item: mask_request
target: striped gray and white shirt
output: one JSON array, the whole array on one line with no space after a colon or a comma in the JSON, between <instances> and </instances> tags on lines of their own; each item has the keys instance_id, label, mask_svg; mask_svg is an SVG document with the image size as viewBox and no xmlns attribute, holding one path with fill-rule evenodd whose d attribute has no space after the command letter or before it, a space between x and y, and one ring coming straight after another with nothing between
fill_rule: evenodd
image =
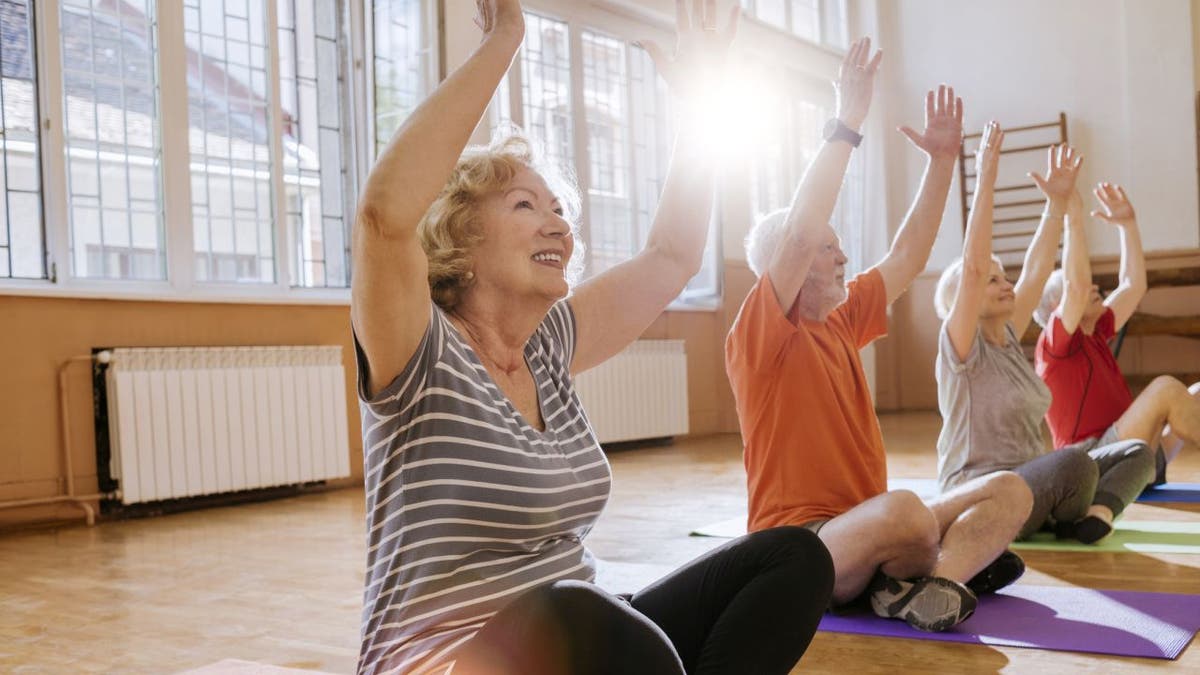
<instances>
[{"instance_id":1,"label":"striped gray and white shirt","mask_svg":"<svg viewBox=\"0 0 1200 675\"><path fill-rule=\"evenodd\" d=\"M374 398L366 398L366 360L357 344L359 395L363 430L368 546L359 672L448 672L452 663L453 650L472 637L491 616L520 594L536 586L562 579L593 580L595 561L581 542L599 516L609 496L611 473L567 372L575 348L574 316L566 301L555 304L524 348L537 388L546 431L531 426L495 384L478 357L435 304L427 331L406 369Z\"/></svg>"}]
</instances>

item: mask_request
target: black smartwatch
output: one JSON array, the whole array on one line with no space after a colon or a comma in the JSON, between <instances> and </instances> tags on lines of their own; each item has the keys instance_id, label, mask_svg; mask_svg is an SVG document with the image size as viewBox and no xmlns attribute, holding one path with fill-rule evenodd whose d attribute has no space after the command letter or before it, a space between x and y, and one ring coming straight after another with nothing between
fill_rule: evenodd
<instances>
[{"instance_id":1,"label":"black smartwatch","mask_svg":"<svg viewBox=\"0 0 1200 675\"><path fill-rule=\"evenodd\" d=\"M857 148L863 139L863 135L851 129L841 122L837 117L831 119L824 125L823 136L826 142L840 141L844 141L848 143L853 147Z\"/></svg>"}]
</instances>

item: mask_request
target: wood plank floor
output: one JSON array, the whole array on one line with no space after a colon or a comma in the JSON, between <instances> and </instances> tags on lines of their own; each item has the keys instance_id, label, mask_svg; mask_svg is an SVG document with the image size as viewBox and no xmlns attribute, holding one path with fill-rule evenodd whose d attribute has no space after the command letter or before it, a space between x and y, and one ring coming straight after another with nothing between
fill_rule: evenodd
<instances>
[{"instance_id":1,"label":"wood plank floor","mask_svg":"<svg viewBox=\"0 0 1200 675\"><path fill-rule=\"evenodd\" d=\"M361 490L343 490L259 504L215 509L142 520L3 534L0 542L0 673L171 673L234 659L304 669L350 673L356 660L363 559L363 503ZM716 436L661 446L619 450L610 454L616 480L610 505L588 541L602 559L649 565L678 565L722 542L686 536L692 526L738 514L744 507L745 491L737 436ZM1200 648L1193 644L1176 662L819 633L796 672L855 673L888 672L978 673L1125 673L1165 670L1200 673ZM1023 554L1031 569L1024 582L1050 585L1073 584L1108 589L1200 593L1200 556L1031 552ZM892 477L933 476L939 418L931 414L883 415ZM1137 504L1127 512L1128 519L1200 520L1200 505L1163 507ZM1170 472L1174 481L1200 482L1200 456L1177 459Z\"/></svg>"}]
</instances>

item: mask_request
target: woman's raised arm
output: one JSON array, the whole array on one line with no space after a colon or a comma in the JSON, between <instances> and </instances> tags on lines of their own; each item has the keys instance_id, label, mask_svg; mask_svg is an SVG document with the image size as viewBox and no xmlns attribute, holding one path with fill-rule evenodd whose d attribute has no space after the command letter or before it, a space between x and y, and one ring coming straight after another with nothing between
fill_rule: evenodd
<instances>
[{"instance_id":1,"label":"woman's raised arm","mask_svg":"<svg viewBox=\"0 0 1200 675\"><path fill-rule=\"evenodd\" d=\"M946 319L949 338L959 361L965 361L969 354L978 329L980 308L984 301L991 268L994 190L1004 133L995 121L990 121L985 128L976 157L976 188L965 234L961 276L950 312Z\"/></svg>"},{"instance_id":2,"label":"woman's raised arm","mask_svg":"<svg viewBox=\"0 0 1200 675\"><path fill-rule=\"evenodd\" d=\"M430 294L427 259L416 234L419 222L446 183L523 39L524 23L519 0L478 0L477 24L483 31L483 40L472 56L435 89L395 133L370 172L360 198L352 239L353 271L351 317L356 335L365 352L369 366L368 393L373 395L401 373L416 349L430 321Z\"/></svg>"},{"instance_id":3,"label":"woman's raised arm","mask_svg":"<svg viewBox=\"0 0 1200 675\"><path fill-rule=\"evenodd\" d=\"M735 4L725 30L716 30L716 0L696 0L690 17L684 0L677 0L677 45L674 57L667 57L659 47L649 42L646 47L682 110L680 130L676 137L667 177L645 248L631 259L580 285L570 302L577 319L577 344L571 371L578 373L602 363L636 339L682 290L701 267L714 195L714 158L707 148L713 141L712 131L696 121L697 113L703 113L703 92L716 86L736 31L740 8Z\"/></svg>"}]
</instances>

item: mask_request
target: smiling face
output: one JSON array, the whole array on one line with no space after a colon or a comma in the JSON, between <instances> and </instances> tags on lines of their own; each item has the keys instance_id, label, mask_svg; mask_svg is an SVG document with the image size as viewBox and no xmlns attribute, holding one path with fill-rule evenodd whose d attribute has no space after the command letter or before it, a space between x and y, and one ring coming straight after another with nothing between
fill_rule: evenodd
<instances>
[{"instance_id":1,"label":"smiling face","mask_svg":"<svg viewBox=\"0 0 1200 675\"><path fill-rule=\"evenodd\" d=\"M1015 295L1014 286L1007 278L1003 268L999 261L992 259L985 291L984 301L980 310L980 318L986 319L993 318L1010 318L1014 310Z\"/></svg>"},{"instance_id":2,"label":"smiling face","mask_svg":"<svg viewBox=\"0 0 1200 675\"><path fill-rule=\"evenodd\" d=\"M816 307L820 316L825 316L847 299L847 291L845 283L845 264L849 260L840 247L840 239L833 227L827 224L822 234L821 247L812 263L800 293L806 304Z\"/></svg>"},{"instance_id":3,"label":"smiling face","mask_svg":"<svg viewBox=\"0 0 1200 675\"><path fill-rule=\"evenodd\" d=\"M563 208L539 174L528 168L521 168L506 187L485 199L479 211L483 241L470 252L475 289L497 292L505 297L526 297L553 302L566 296L569 290L566 268L574 249L574 241L570 224L564 217Z\"/></svg>"}]
</instances>

